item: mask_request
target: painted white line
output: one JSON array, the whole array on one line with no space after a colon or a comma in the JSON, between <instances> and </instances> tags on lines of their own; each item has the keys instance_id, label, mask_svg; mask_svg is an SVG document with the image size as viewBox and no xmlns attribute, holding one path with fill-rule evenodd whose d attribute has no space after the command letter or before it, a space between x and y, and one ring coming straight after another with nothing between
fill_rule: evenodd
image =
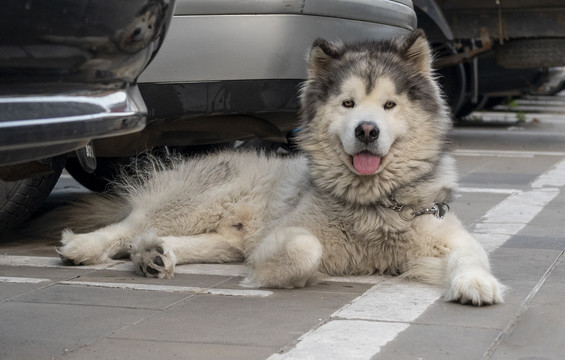
<instances>
[{"instance_id":1,"label":"painted white line","mask_svg":"<svg viewBox=\"0 0 565 360\"><path fill-rule=\"evenodd\" d=\"M272 295L274 292L263 290L250 290L228 289L205 288L180 286L155 285L145 284L120 283L100 282L78 281L63 281L58 283L62 285L88 286L97 287L148 291L192 293L199 294L208 294L230 296L255 297L266 297Z\"/></svg>"},{"instance_id":2,"label":"painted white line","mask_svg":"<svg viewBox=\"0 0 565 360\"><path fill-rule=\"evenodd\" d=\"M502 194L511 194L523 192L521 190L517 189L494 188L481 188L463 187L459 187L458 189L457 187L457 192L466 193L481 193Z\"/></svg>"},{"instance_id":3,"label":"painted white line","mask_svg":"<svg viewBox=\"0 0 565 360\"><path fill-rule=\"evenodd\" d=\"M458 156L486 156L509 157L524 157L528 158L536 156L565 156L565 152L534 151L500 150L493 150L471 149L457 149L451 152L451 153Z\"/></svg>"},{"instance_id":4,"label":"painted white line","mask_svg":"<svg viewBox=\"0 0 565 360\"><path fill-rule=\"evenodd\" d=\"M421 283L394 278L390 278L386 281L373 287L357 298L349 304L336 311L332 316L333 318L348 319L358 319L378 321L399 322L410 322L416 320L427 307L438 299L441 295L441 290Z\"/></svg>"},{"instance_id":5,"label":"painted white line","mask_svg":"<svg viewBox=\"0 0 565 360\"><path fill-rule=\"evenodd\" d=\"M0 283L9 283L30 284L35 284L44 282L48 282L52 281L50 279L38 278L34 278L14 277L0 277Z\"/></svg>"},{"instance_id":6,"label":"painted white line","mask_svg":"<svg viewBox=\"0 0 565 360\"><path fill-rule=\"evenodd\" d=\"M557 164L549 171L543 174L536 179L532 184L532 188L555 187L563 187L565 184L565 161L561 161L561 162Z\"/></svg>"},{"instance_id":7,"label":"painted white line","mask_svg":"<svg viewBox=\"0 0 565 360\"><path fill-rule=\"evenodd\" d=\"M56 268L69 268L92 269L105 269L123 263L123 261L111 261L103 264L82 266L72 267L74 266L65 265L59 257L49 257L27 256L4 255L0 255L0 265L5 266L20 266L33 267Z\"/></svg>"},{"instance_id":8,"label":"painted white line","mask_svg":"<svg viewBox=\"0 0 565 360\"><path fill-rule=\"evenodd\" d=\"M406 329L410 325L402 323L384 323L368 321L348 320L333 320L307 333L299 339L298 344L290 351L280 354L274 354L267 359L270 360L302 360L306 359L311 360L343 359L354 360L364 360L379 352L381 347L393 339L397 334Z\"/></svg>"}]
</instances>

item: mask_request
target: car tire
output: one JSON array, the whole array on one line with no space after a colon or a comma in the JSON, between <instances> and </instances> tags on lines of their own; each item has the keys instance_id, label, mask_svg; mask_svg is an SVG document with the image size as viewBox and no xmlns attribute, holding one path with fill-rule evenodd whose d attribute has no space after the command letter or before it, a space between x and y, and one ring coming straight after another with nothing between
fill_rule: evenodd
<instances>
[{"instance_id":1,"label":"car tire","mask_svg":"<svg viewBox=\"0 0 565 360\"><path fill-rule=\"evenodd\" d=\"M127 157L124 158L96 157L96 169L91 173L84 170L77 158L68 157L65 167L66 169L75 180L83 186L92 191L97 192L106 192L111 190L111 183L116 180L120 173L120 169L125 165L130 164L133 158Z\"/></svg>"},{"instance_id":2,"label":"car tire","mask_svg":"<svg viewBox=\"0 0 565 360\"><path fill-rule=\"evenodd\" d=\"M48 174L14 181L6 181L0 180L0 233L21 223L27 219L40 207L51 192L58 180L60 176L66 160L66 155L41 160L40 162L49 166L54 171Z\"/></svg>"}]
</instances>

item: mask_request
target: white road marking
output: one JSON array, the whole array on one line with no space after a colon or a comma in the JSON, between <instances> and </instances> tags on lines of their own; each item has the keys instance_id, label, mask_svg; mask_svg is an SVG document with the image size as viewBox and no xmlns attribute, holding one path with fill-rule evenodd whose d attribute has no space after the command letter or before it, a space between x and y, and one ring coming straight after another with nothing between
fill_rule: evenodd
<instances>
[{"instance_id":1,"label":"white road marking","mask_svg":"<svg viewBox=\"0 0 565 360\"><path fill-rule=\"evenodd\" d=\"M333 320L307 333L299 339L298 344L291 351L280 354L274 354L267 359L270 360L302 360L306 359L310 360L321 359L319 360L336 359L361 360L372 358L370 357L381 350L379 349L393 339L395 335L408 328L409 324L401 323L372 322L368 321L350 320ZM315 352L311 351L315 348Z\"/></svg>"},{"instance_id":2,"label":"white road marking","mask_svg":"<svg viewBox=\"0 0 565 360\"><path fill-rule=\"evenodd\" d=\"M565 161L561 161L561 162L557 164L549 171L543 174L536 179L532 184L532 188L557 187L563 187L565 184Z\"/></svg>"},{"instance_id":3,"label":"white road marking","mask_svg":"<svg viewBox=\"0 0 565 360\"><path fill-rule=\"evenodd\" d=\"M49 279L39 278L35 278L15 277L0 277L0 283L8 283L29 284L35 284L44 282L48 282L53 281Z\"/></svg>"},{"instance_id":4,"label":"white road marking","mask_svg":"<svg viewBox=\"0 0 565 360\"><path fill-rule=\"evenodd\" d=\"M483 188L463 187L459 187L458 189L457 187L457 192L468 193L481 193L502 194L511 194L518 193L522 192L522 190L516 189L494 188Z\"/></svg>"},{"instance_id":5,"label":"white road marking","mask_svg":"<svg viewBox=\"0 0 565 360\"><path fill-rule=\"evenodd\" d=\"M49 257L27 256L1 255L0 258L0 265L7 266L20 266L33 267L56 268L68 268L69 266L64 264L60 258L61 257ZM85 269L90 270L95 269L106 269L115 265L123 263L123 261L112 261L103 264L80 266L81 269Z\"/></svg>"},{"instance_id":6,"label":"white road marking","mask_svg":"<svg viewBox=\"0 0 565 360\"><path fill-rule=\"evenodd\" d=\"M122 283L99 282L81 281L62 281L57 284L65 285L86 286L109 288L135 290L169 292L185 292L199 294L208 294L230 296L257 297L266 297L272 295L274 292L263 290L250 290L228 289L205 288L197 287L175 286L144 284Z\"/></svg>"},{"instance_id":7,"label":"white road marking","mask_svg":"<svg viewBox=\"0 0 565 360\"><path fill-rule=\"evenodd\" d=\"M529 151L507 150L493 150L471 149L457 149L451 152L451 153L458 156L476 156L480 157L484 156L505 157L521 157L530 158L536 156L565 156L565 152L536 151Z\"/></svg>"}]
</instances>

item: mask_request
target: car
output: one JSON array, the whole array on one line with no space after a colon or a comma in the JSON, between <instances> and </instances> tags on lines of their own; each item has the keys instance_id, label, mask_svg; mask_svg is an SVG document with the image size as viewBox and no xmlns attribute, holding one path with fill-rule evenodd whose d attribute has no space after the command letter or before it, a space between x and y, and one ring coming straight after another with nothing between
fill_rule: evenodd
<instances>
[{"instance_id":1,"label":"car","mask_svg":"<svg viewBox=\"0 0 565 360\"><path fill-rule=\"evenodd\" d=\"M5 180L40 174L42 170L54 169L49 182L55 181L62 165L82 184L93 190L104 191L119 171L120 166L140 158L136 155L151 152L164 156L172 152L189 154L221 146L232 147L242 142L287 143L296 130L299 84L307 78L306 55L314 40L319 37L329 40L354 41L382 39L410 33L416 26L416 15L411 0L289 0L228 1L224 0L176 0L172 22L161 20L161 35L168 28L168 33L158 54L135 82L137 70L131 72L128 83L138 86L122 90L123 98L132 100L113 107L138 114L120 115L122 119L101 131L86 121L77 121L73 132L60 131L50 120L30 121L29 141L21 142L28 132L22 128L8 136L0 129L0 174L8 174ZM84 32L82 23L59 27L73 29L62 33L50 29L41 39L43 48L69 47L83 57L84 45L78 45L83 40L93 42L96 49L100 37L109 37L127 24L116 26L104 35ZM25 3L10 0L14 11L9 11L14 19L25 18ZM8 221L2 220L7 206L0 196L0 229L15 225L13 217ZM115 0L88 2L80 4L97 7L102 2L114 16L120 11L110 8ZM35 26L37 32L50 27L30 17L26 22ZM74 1L58 0L48 6L56 9L62 2L74 12ZM25 104L28 111L24 117L33 117L37 109ZM9 192L16 182L3 181L3 188ZM11 40L4 35L2 44L13 43L21 45L18 39ZM0 56L0 71L5 72L7 61ZM0 122L5 127L12 125L10 119ZM106 71L101 69L92 75L104 76ZM41 199L33 199L34 206L25 205L33 209ZM173 7L169 2L167 10L163 4L163 14ZM142 120L146 108L147 112L146 125ZM95 65L106 59L92 59ZM37 78L30 77L31 89ZM19 181L35 181L36 176ZM163 36L155 40L156 49ZM33 151L37 156L28 156L27 151ZM62 98L64 104L75 102ZM43 198L51 189L45 187ZM48 155L50 160L37 160ZM21 25L19 32L29 28ZM146 4L138 0L131 3ZM36 168L31 168L30 159Z\"/></svg>"},{"instance_id":2,"label":"car","mask_svg":"<svg viewBox=\"0 0 565 360\"><path fill-rule=\"evenodd\" d=\"M173 0L65 0L31 1L7 0L2 3L0 25L0 231L15 225L31 215L49 194L60 175L68 153L78 150L78 157L87 170L96 166L89 143L92 139L138 132L145 127L147 110L136 83L137 78L159 49L171 21L174 4Z\"/></svg>"},{"instance_id":3,"label":"car","mask_svg":"<svg viewBox=\"0 0 565 360\"><path fill-rule=\"evenodd\" d=\"M453 113L457 118L461 118L476 110L496 105L508 97L530 93L541 87L547 87L552 82L557 82L554 92L560 90L559 83L551 69L565 66L565 8L559 1L549 0L497 1L489 0L414 0L419 26L425 30L436 52L435 67L439 69L440 79Z\"/></svg>"}]
</instances>

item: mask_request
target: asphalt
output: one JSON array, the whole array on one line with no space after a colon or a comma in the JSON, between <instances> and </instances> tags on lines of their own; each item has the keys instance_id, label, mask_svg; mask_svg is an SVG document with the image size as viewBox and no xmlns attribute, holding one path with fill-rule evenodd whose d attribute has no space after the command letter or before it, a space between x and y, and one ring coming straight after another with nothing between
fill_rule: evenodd
<instances>
[{"instance_id":1,"label":"asphalt","mask_svg":"<svg viewBox=\"0 0 565 360\"><path fill-rule=\"evenodd\" d=\"M128 260L90 267L68 267L60 262L55 251L57 241L44 238L41 234L25 235L23 231L4 236L0 244L0 359L359 359L565 359L565 281L565 215L565 97L564 93L554 97L529 97L511 108L498 108L496 112L475 113L465 125L454 129L451 146L459 167L461 192L451 207L489 251L493 273L508 287L504 304L479 308L442 301L440 289L417 283L379 276L328 279L313 287L292 290L246 289L237 285L246 269L243 264L182 266L173 280L156 280L135 276ZM48 200L48 206L56 206L60 201L86 191L65 174Z\"/></svg>"}]
</instances>

